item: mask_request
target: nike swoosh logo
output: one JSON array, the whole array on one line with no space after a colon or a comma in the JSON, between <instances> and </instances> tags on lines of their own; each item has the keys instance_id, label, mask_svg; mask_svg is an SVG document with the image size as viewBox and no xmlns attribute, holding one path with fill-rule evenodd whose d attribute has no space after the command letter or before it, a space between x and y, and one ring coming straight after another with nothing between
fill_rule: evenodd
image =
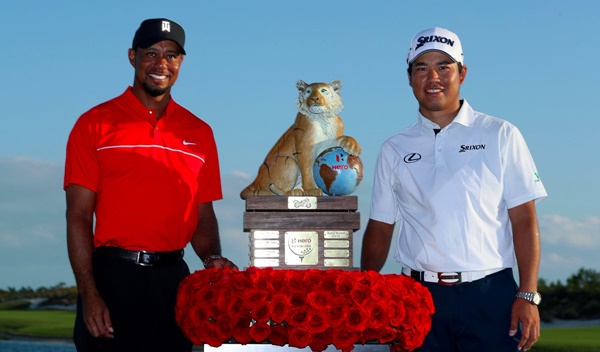
<instances>
[{"instance_id":1,"label":"nike swoosh logo","mask_svg":"<svg viewBox=\"0 0 600 352\"><path fill-rule=\"evenodd\" d=\"M189 142L185 140L183 140L183 145L195 145L197 144L193 142Z\"/></svg>"}]
</instances>

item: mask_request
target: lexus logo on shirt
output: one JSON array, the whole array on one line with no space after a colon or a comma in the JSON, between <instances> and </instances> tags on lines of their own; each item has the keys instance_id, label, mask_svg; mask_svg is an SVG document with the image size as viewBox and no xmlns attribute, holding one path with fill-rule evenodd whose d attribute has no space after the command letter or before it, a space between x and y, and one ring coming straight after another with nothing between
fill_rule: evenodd
<instances>
[{"instance_id":1,"label":"lexus logo on shirt","mask_svg":"<svg viewBox=\"0 0 600 352\"><path fill-rule=\"evenodd\" d=\"M413 163L418 161L421 159L421 155L417 153L410 153L404 157L404 162L407 163Z\"/></svg>"}]
</instances>

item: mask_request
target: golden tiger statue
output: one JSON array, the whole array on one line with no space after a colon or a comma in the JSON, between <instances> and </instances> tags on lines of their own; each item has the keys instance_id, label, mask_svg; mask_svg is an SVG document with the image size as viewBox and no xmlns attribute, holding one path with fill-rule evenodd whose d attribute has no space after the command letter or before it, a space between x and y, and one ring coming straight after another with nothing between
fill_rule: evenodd
<instances>
[{"instance_id":1,"label":"golden tiger statue","mask_svg":"<svg viewBox=\"0 0 600 352\"><path fill-rule=\"evenodd\" d=\"M298 111L294 124L282 135L269 152L259 169L257 176L253 182L241 192L240 197L245 200L248 195L317 196L322 196L323 192L315 183L313 175L313 165L320 152L332 146L341 146L348 154L357 155L361 154L361 147L353 137L345 136L343 121L338 115L343 108L342 100L339 94L342 86L341 80L334 80L330 84L322 83L316 83L308 84L300 79L296 84L299 93L296 103Z\"/></svg>"}]
</instances>

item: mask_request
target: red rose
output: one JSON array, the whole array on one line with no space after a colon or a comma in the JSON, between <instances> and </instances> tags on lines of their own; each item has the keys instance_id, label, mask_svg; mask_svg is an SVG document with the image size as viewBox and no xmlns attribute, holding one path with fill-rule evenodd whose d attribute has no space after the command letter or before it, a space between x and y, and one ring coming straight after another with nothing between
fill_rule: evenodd
<instances>
[{"instance_id":1,"label":"red rose","mask_svg":"<svg viewBox=\"0 0 600 352\"><path fill-rule=\"evenodd\" d=\"M245 315L240 315L233 318L232 322L233 330L233 336L236 341L242 344L246 344L252 341L252 338L249 333L250 329L251 322L252 322L250 317Z\"/></svg>"},{"instance_id":2,"label":"red rose","mask_svg":"<svg viewBox=\"0 0 600 352\"><path fill-rule=\"evenodd\" d=\"M295 289L290 292L290 298L289 300L291 305L295 307L299 307L306 308L307 304L307 296L306 291L304 291L297 289Z\"/></svg>"},{"instance_id":3,"label":"red rose","mask_svg":"<svg viewBox=\"0 0 600 352\"><path fill-rule=\"evenodd\" d=\"M311 314L312 312L308 310L307 311L305 307L293 307L290 311L286 320L287 324L291 326L299 326L307 323L311 318Z\"/></svg>"},{"instance_id":4,"label":"red rose","mask_svg":"<svg viewBox=\"0 0 600 352\"><path fill-rule=\"evenodd\" d=\"M330 328L324 331L313 335L313 339L309 346L313 352L314 351L319 352L327 349L329 345L333 343L333 329Z\"/></svg>"},{"instance_id":5,"label":"red rose","mask_svg":"<svg viewBox=\"0 0 600 352\"><path fill-rule=\"evenodd\" d=\"M270 277L273 271L274 271L273 268L269 267L268 268L264 268L253 272L250 272L250 279L254 287L257 288L267 290L269 286Z\"/></svg>"},{"instance_id":6,"label":"red rose","mask_svg":"<svg viewBox=\"0 0 600 352\"><path fill-rule=\"evenodd\" d=\"M279 346L283 346L287 343L288 339L288 331L287 326L276 324L272 325L271 326L271 332L268 338L270 343L273 345Z\"/></svg>"},{"instance_id":7,"label":"red rose","mask_svg":"<svg viewBox=\"0 0 600 352\"><path fill-rule=\"evenodd\" d=\"M269 288L271 292L275 292L283 294L287 294L289 291L289 287L286 280L286 270L275 270L271 273L271 277L269 283Z\"/></svg>"},{"instance_id":8,"label":"red rose","mask_svg":"<svg viewBox=\"0 0 600 352\"><path fill-rule=\"evenodd\" d=\"M275 294L272 298L270 304L271 320L276 323L281 323L287 318L291 305L289 301L288 297L282 294Z\"/></svg>"},{"instance_id":9,"label":"red rose","mask_svg":"<svg viewBox=\"0 0 600 352\"><path fill-rule=\"evenodd\" d=\"M304 284L304 271L302 270L286 270L286 281L290 288L297 289L303 289L305 285Z\"/></svg>"},{"instance_id":10,"label":"red rose","mask_svg":"<svg viewBox=\"0 0 600 352\"><path fill-rule=\"evenodd\" d=\"M365 329L366 326L369 321L369 316L365 310L361 306L357 305L351 305L348 309L347 317L344 326L350 331L354 331L359 332Z\"/></svg>"},{"instance_id":11,"label":"red rose","mask_svg":"<svg viewBox=\"0 0 600 352\"><path fill-rule=\"evenodd\" d=\"M380 331L381 330L373 327L367 327L361 332L359 341L361 344L365 344L369 342L373 342L377 340L379 337ZM397 338L396 337L396 334L394 331L393 339Z\"/></svg>"},{"instance_id":12,"label":"red rose","mask_svg":"<svg viewBox=\"0 0 600 352\"><path fill-rule=\"evenodd\" d=\"M256 304L252 310L251 315L254 320L258 322L265 322L265 323L269 321L271 314L271 313L268 300L263 300L265 301L257 302Z\"/></svg>"},{"instance_id":13,"label":"red rose","mask_svg":"<svg viewBox=\"0 0 600 352\"><path fill-rule=\"evenodd\" d=\"M337 269L332 269L324 271L324 275L322 275L321 282L321 289L328 292L335 292L337 278L341 270Z\"/></svg>"},{"instance_id":14,"label":"red rose","mask_svg":"<svg viewBox=\"0 0 600 352\"><path fill-rule=\"evenodd\" d=\"M340 295L347 297L349 297L350 293L352 290L356 282L355 278L353 278L353 276L348 274L344 272L345 273L339 273L336 280L336 292Z\"/></svg>"},{"instance_id":15,"label":"red rose","mask_svg":"<svg viewBox=\"0 0 600 352\"><path fill-rule=\"evenodd\" d=\"M188 313L188 317L192 327L196 327L204 325L206 323L208 323L211 316L211 313L207 310L209 306L199 305L198 306L192 307Z\"/></svg>"},{"instance_id":16,"label":"red rose","mask_svg":"<svg viewBox=\"0 0 600 352\"><path fill-rule=\"evenodd\" d=\"M242 292L248 288L248 287L252 287L252 284L248 274L247 275L247 271L233 271L231 281L231 285L233 289L237 292Z\"/></svg>"},{"instance_id":17,"label":"red rose","mask_svg":"<svg viewBox=\"0 0 600 352\"><path fill-rule=\"evenodd\" d=\"M290 347L304 348L309 345L312 341L312 336L309 330L304 327L300 326L291 327L288 332L288 343Z\"/></svg>"},{"instance_id":18,"label":"red rose","mask_svg":"<svg viewBox=\"0 0 600 352\"><path fill-rule=\"evenodd\" d=\"M415 280L407 276L394 274L389 274L384 276L386 281L386 285L392 295L396 297L403 298L406 296L408 291L405 285L405 279L411 280L414 285Z\"/></svg>"},{"instance_id":19,"label":"red rose","mask_svg":"<svg viewBox=\"0 0 600 352\"><path fill-rule=\"evenodd\" d=\"M350 292L350 297L357 303L361 305L364 304L365 301L370 298L370 287L367 285L363 283L356 283L353 287Z\"/></svg>"},{"instance_id":20,"label":"red rose","mask_svg":"<svg viewBox=\"0 0 600 352\"><path fill-rule=\"evenodd\" d=\"M327 319L331 328L336 328L342 324L346 319L347 315L347 311L346 309L349 304L347 300L342 297L336 297L332 302Z\"/></svg>"},{"instance_id":21,"label":"red rose","mask_svg":"<svg viewBox=\"0 0 600 352\"><path fill-rule=\"evenodd\" d=\"M405 328L410 328L418 330L425 333L429 331L431 327L431 317L425 309L417 309L411 307L411 308L407 309L407 314L408 320L412 323L409 325L404 324Z\"/></svg>"},{"instance_id":22,"label":"red rose","mask_svg":"<svg viewBox=\"0 0 600 352\"><path fill-rule=\"evenodd\" d=\"M406 315L405 319L401 325L407 329L411 328L415 328L421 330L428 331L430 328L431 320L431 316L427 313L426 309L419 309L419 306L412 306L406 305Z\"/></svg>"},{"instance_id":23,"label":"red rose","mask_svg":"<svg viewBox=\"0 0 600 352\"><path fill-rule=\"evenodd\" d=\"M265 322L258 322L254 324L253 324L250 329L250 337L251 335L253 341L258 342L262 342L268 338L271 333L271 327Z\"/></svg>"},{"instance_id":24,"label":"red rose","mask_svg":"<svg viewBox=\"0 0 600 352\"><path fill-rule=\"evenodd\" d=\"M389 318L389 322L391 326L397 327L402 325L406 316L405 310L402 302L390 301L389 300L387 309Z\"/></svg>"},{"instance_id":25,"label":"red rose","mask_svg":"<svg viewBox=\"0 0 600 352\"><path fill-rule=\"evenodd\" d=\"M329 325L328 326L327 320L325 316L326 313L322 310L312 310L310 315L310 319L307 323L308 328L313 335L324 331L328 329Z\"/></svg>"},{"instance_id":26,"label":"red rose","mask_svg":"<svg viewBox=\"0 0 600 352\"><path fill-rule=\"evenodd\" d=\"M379 329L378 330L378 335L377 339L380 344L385 344L393 342L397 337L397 330L392 328L388 326L386 326Z\"/></svg>"},{"instance_id":27,"label":"red rose","mask_svg":"<svg viewBox=\"0 0 600 352\"><path fill-rule=\"evenodd\" d=\"M229 268L225 269L225 268L221 269L217 268L213 268L209 269L205 269L210 277L209 279L211 284L216 284L223 280L227 281L227 279L229 275L230 270Z\"/></svg>"},{"instance_id":28,"label":"red rose","mask_svg":"<svg viewBox=\"0 0 600 352\"><path fill-rule=\"evenodd\" d=\"M315 269L307 269L309 270L305 270L304 277L304 286L305 288L310 290L315 287L321 286L321 284L323 276L323 270Z\"/></svg>"},{"instance_id":29,"label":"red rose","mask_svg":"<svg viewBox=\"0 0 600 352\"><path fill-rule=\"evenodd\" d=\"M200 327L198 331L201 331L200 339L192 340L196 345L201 345L206 343L213 347L217 347L221 346L224 341L221 334L219 333L217 327L211 323L207 323Z\"/></svg>"},{"instance_id":30,"label":"red rose","mask_svg":"<svg viewBox=\"0 0 600 352\"><path fill-rule=\"evenodd\" d=\"M403 296L405 306L417 309L420 309L421 305L421 301L419 297L417 296L413 290L409 290L406 296Z\"/></svg>"},{"instance_id":31,"label":"red rose","mask_svg":"<svg viewBox=\"0 0 600 352\"><path fill-rule=\"evenodd\" d=\"M331 306L331 302L332 302L334 298L331 292L326 291L321 289L316 289L316 290L308 293L307 298L307 302L308 306L312 309L321 310L327 309Z\"/></svg>"},{"instance_id":32,"label":"red rose","mask_svg":"<svg viewBox=\"0 0 600 352\"><path fill-rule=\"evenodd\" d=\"M224 341L228 340L233 337L233 329L232 322L230 317L225 315L221 315L217 321L212 324L216 326L216 328L215 329L221 337L223 342Z\"/></svg>"},{"instance_id":33,"label":"red rose","mask_svg":"<svg viewBox=\"0 0 600 352\"><path fill-rule=\"evenodd\" d=\"M231 301L235 299L234 296L237 296L237 292L227 289L219 289L218 295L217 293L214 298L215 302L214 303L219 311L226 311L229 307ZM212 288L213 291L215 291L215 288Z\"/></svg>"},{"instance_id":34,"label":"red rose","mask_svg":"<svg viewBox=\"0 0 600 352\"><path fill-rule=\"evenodd\" d=\"M343 329L335 329L333 333L333 343L336 348L342 350L349 351L354 348L354 343L358 341L360 336L359 332L354 332Z\"/></svg>"},{"instance_id":35,"label":"red rose","mask_svg":"<svg viewBox=\"0 0 600 352\"><path fill-rule=\"evenodd\" d=\"M429 314L432 315L435 313L435 309L433 301L431 294L427 288L420 283L416 282L413 288L414 292L413 294L420 298L421 303L425 305Z\"/></svg>"},{"instance_id":36,"label":"red rose","mask_svg":"<svg viewBox=\"0 0 600 352\"><path fill-rule=\"evenodd\" d=\"M217 317L221 312L217 306L218 290L213 289L211 285L201 289L196 293L196 297L194 302L195 306L200 304L205 306L207 311L211 317Z\"/></svg>"},{"instance_id":37,"label":"red rose","mask_svg":"<svg viewBox=\"0 0 600 352\"><path fill-rule=\"evenodd\" d=\"M366 280L371 283L377 282L383 280L383 278L384 278L382 274L376 271L372 270L367 270L369 271L365 271L361 272L365 280Z\"/></svg>"},{"instance_id":38,"label":"red rose","mask_svg":"<svg viewBox=\"0 0 600 352\"><path fill-rule=\"evenodd\" d=\"M382 277L380 280L374 281L371 282L371 297L376 301L384 302L388 302L390 299L390 293L385 281Z\"/></svg>"},{"instance_id":39,"label":"red rose","mask_svg":"<svg viewBox=\"0 0 600 352\"><path fill-rule=\"evenodd\" d=\"M402 347L407 350L411 351L419 347L423 344L424 339L426 335L415 329L410 328L403 331L397 335L397 339Z\"/></svg>"},{"instance_id":40,"label":"red rose","mask_svg":"<svg viewBox=\"0 0 600 352\"><path fill-rule=\"evenodd\" d=\"M240 296L236 295L231 298L231 299L227 304L226 308L222 311L226 314L230 316L235 316L248 313L249 309L246 308L243 300Z\"/></svg>"},{"instance_id":41,"label":"red rose","mask_svg":"<svg viewBox=\"0 0 600 352\"><path fill-rule=\"evenodd\" d=\"M269 297L269 292L265 290L257 288L248 288L243 294L243 299L245 307L252 309L258 304L268 299Z\"/></svg>"},{"instance_id":42,"label":"red rose","mask_svg":"<svg viewBox=\"0 0 600 352\"><path fill-rule=\"evenodd\" d=\"M402 345L398 343L395 343L390 345L390 352L406 352L406 351Z\"/></svg>"},{"instance_id":43,"label":"red rose","mask_svg":"<svg viewBox=\"0 0 600 352\"><path fill-rule=\"evenodd\" d=\"M372 327L377 328L381 328L389 324L389 318L386 305L385 307L381 302L377 302L372 305L370 309L370 313L369 324Z\"/></svg>"},{"instance_id":44,"label":"red rose","mask_svg":"<svg viewBox=\"0 0 600 352\"><path fill-rule=\"evenodd\" d=\"M198 270L200 271L196 271L192 274L187 277L186 276L186 281L182 281L180 284L190 285L191 286L195 289L206 286L210 284L210 275L208 271L206 270Z\"/></svg>"}]
</instances>

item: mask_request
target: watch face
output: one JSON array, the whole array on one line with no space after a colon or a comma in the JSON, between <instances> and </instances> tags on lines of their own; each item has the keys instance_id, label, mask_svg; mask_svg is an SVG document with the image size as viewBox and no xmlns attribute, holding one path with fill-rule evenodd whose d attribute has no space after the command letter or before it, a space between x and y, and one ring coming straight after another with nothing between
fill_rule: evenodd
<instances>
[{"instance_id":1,"label":"watch face","mask_svg":"<svg viewBox=\"0 0 600 352\"><path fill-rule=\"evenodd\" d=\"M536 292L533 295L533 297L532 302L537 305L539 305L541 301L542 297L541 299L541 294L540 294Z\"/></svg>"}]
</instances>

